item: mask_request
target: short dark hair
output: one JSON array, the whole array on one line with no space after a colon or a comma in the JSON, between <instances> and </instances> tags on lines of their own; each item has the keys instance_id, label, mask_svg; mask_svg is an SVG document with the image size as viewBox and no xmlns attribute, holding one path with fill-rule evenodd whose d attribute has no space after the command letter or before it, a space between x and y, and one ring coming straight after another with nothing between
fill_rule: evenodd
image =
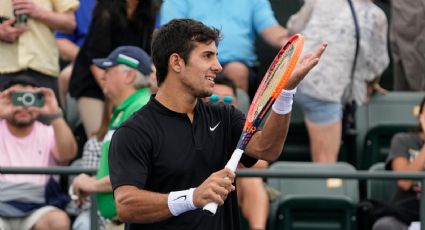
<instances>
[{"instance_id":1,"label":"short dark hair","mask_svg":"<svg viewBox=\"0 0 425 230\"><path fill-rule=\"evenodd\" d=\"M177 53L187 64L191 51L195 48L194 42L206 43L215 42L217 46L220 39L220 32L218 29L209 27L198 21L190 19L174 19L164 25L157 31L154 34L151 47L151 52L152 60L157 70L157 82L159 87L165 79L168 72L168 64L169 58L173 53Z\"/></svg>"},{"instance_id":2,"label":"short dark hair","mask_svg":"<svg viewBox=\"0 0 425 230\"><path fill-rule=\"evenodd\" d=\"M223 85L227 86L231 88L236 98L237 94L237 89L236 85L233 80L231 80L228 76L221 73L219 74L218 74L214 80L215 84L219 85Z\"/></svg>"},{"instance_id":3,"label":"short dark hair","mask_svg":"<svg viewBox=\"0 0 425 230\"><path fill-rule=\"evenodd\" d=\"M22 74L14 77L5 84L2 90L5 90L13 86L18 85L29 86L36 87L40 87L40 85L33 79L35 78L25 75Z\"/></svg>"}]
</instances>

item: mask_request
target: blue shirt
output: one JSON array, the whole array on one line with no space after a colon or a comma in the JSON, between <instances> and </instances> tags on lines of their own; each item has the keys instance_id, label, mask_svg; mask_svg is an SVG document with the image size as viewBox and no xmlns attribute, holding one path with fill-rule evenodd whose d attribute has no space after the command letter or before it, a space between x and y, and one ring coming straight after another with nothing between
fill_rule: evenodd
<instances>
[{"instance_id":1,"label":"blue shirt","mask_svg":"<svg viewBox=\"0 0 425 230\"><path fill-rule=\"evenodd\" d=\"M232 61L239 61L251 67L257 58L255 52L255 42L256 34L271 26L278 24L271 8L269 0L164 0L161 9L161 25L166 23L171 20L177 18L191 18L202 22L208 26L212 26L222 31L222 40L218 46L219 60L222 64Z\"/></svg>"},{"instance_id":2,"label":"blue shirt","mask_svg":"<svg viewBox=\"0 0 425 230\"><path fill-rule=\"evenodd\" d=\"M74 12L76 20L77 25L76 28L73 33L68 33L56 32L55 35L56 38L62 38L67 39L71 41L80 47L83 43L86 36L88 32L92 16L92 12L96 3L96 0L83 0L81 1L80 2L80 7Z\"/></svg>"}]
</instances>

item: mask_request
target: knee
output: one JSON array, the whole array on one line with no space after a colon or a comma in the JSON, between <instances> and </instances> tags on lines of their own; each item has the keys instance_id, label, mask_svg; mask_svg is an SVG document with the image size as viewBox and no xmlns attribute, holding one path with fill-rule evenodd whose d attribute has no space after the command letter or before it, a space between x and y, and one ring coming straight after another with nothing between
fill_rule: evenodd
<instances>
[{"instance_id":1,"label":"knee","mask_svg":"<svg viewBox=\"0 0 425 230\"><path fill-rule=\"evenodd\" d=\"M379 219L374 223L372 230L402 230L407 229L407 226L402 226L405 224L403 224L395 218L393 217L383 217Z\"/></svg>"},{"instance_id":2,"label":"knee","mask_svg":"<svg viewBox=\"0 0 425 230\"><path fill-rule=\"evenodd\" d=\"M47 213L37 222L36 226L38 226L41 228L34 228L37 229L42 229L57 230L70 229L70 220L68 216L64 211L60 210L54 210Z\"/></svg>"},{"instance_id":3,"label":"knee","mask_svg":"<svg viewBox=\"0 0 425 230\"><path fill-rule=\"evenodd\" d=\"M226 64L223 70L223 74L224 73L230 77L244 77L248 78L249 72L249 71L248 67L244 64L240 62L231 62L227 64Z\"/></svg>"}]
</instances>

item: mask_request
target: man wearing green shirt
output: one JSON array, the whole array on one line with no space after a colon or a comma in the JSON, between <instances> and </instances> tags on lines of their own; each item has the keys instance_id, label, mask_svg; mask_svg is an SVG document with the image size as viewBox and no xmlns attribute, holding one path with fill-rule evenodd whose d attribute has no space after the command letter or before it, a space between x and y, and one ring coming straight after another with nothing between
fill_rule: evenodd
<instances>
[{"instance_id":1,"label":"man wearing green shirt","mask_svg":"<svg viewBox=\"0 0 425 230\"><path fill-rule=\"evenodd\" d=\"M96 177L91 177L85 174L82 174L75 178L72 185L72 191L78 197L79 201L84 202L89 194L95 192L97 206L102 216L108 219L114 219L116 216L116 210L113 198L111 183L109 177L109 173L108 154L111 137L116 129L135 112L148 102L150 95L149 86L151 82L149 76L152 71L152 66L150 58L143 49L133 46L122 46L117 48L106 58L93 60L94 64L105 70L102 88L105 95L112 103L115 107L112 113L108 132L103 141L100 162Z\"/></svg>"}]
</instances>

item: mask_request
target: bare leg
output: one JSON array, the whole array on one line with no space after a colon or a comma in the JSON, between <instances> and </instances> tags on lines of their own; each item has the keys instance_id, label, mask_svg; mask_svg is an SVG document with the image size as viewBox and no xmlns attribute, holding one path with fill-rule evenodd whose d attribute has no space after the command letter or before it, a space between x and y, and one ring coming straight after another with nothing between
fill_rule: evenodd
<instances>
[{"instance_id":1,"label":"bare leg","mask_svg":"<svg viewBox=\"0 0 425 230\"><path fill-rule=\"evenodd\" d=\"M68 88L70 79L72 73L73 65L71 64L67 66L61 71L61 72L59 76L58 81L60 96L60 100L63 107L63 108L67 108L66 105L66 96L68 92Z\"/></svg>"},{"instance_id":2,"label":"bare leg","mask_svg":"<svg viewBox=\"0 0 425 230\"><path fill-rule=\"evenodd\" d=\"M223 70L223 74L227 75L230 79L234 81L237 87L245 91L246 92L248 92L249 82L249 71L248 67L244 64L240 62L231 62L226 64Z\"/></svg>"},{"instance_id":3,"label":"bare leg","mask_svg":"<svg viewBox=\"0 0 425 230\"><path fill-rule=\"evenodd\" d=\"M236 184L238 199L243 215L247 220L251 229L266 229L266 225L269 212L269 201L267 192L264 186L262 178L239 178L236 180ZM268 168L268 163L260 160L253 168Z\"/></svg>"},{"instance_id":4,"label":"bare leg","mask_svg":"<svg viewBox=\"0 0 425 230\"><path fill-rule=\"evenodd\" d=\"M101 124L103 113L104 102L101 100L93 98L83 97L78 99L77 103L80 116L81 121L82 120L85 130L87 137L91 137L92 136L94 132L98 130Z\"/></svg>"},{"instance_id":5,"label":"bare leg","mask_svg":"<svg viewBox=\"0 0 425 230\"><path fill-rule=\"evenodd\" d=\"M63 230L70 229L70 221L68 216L65 212L61 210L55 209L44 214L36 223L33 228L35 230Z\"/></svg>"},{"instance_id":6,"label":"bare leg","mask_svg":"<svg viewBox=\"0 0 425 230\"><path fill-rule=\"evenodd\" d=\"M324 163L333 163L337 161L339 151L341 142L341 136L342 128L341 121L329 124L316 124L309 121L305 118L305 123L307 127L309 135L312 157L313 162Z\"/></svg>"}]
</instances>

